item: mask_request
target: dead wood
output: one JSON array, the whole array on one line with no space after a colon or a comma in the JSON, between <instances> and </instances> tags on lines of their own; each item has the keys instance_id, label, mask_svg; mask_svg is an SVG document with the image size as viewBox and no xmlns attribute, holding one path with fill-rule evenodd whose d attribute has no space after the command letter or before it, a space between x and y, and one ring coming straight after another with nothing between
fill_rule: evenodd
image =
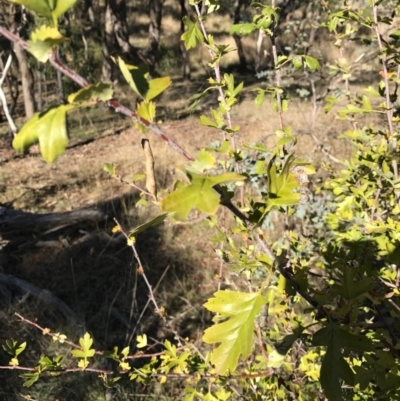
<instances>
[{"instance_id":1,"label":"dead wood","mask_svg":"<svg viewBox=\"0 0 400 401\"><path fill-rule=\"evenodd\" d=\"M77 316L69 307L69 306L53 294L47 289L41 289L30 283L26 281L11 275L6 275L0 272L0 283L3 284L16 287L25 292L26 294L31 295L39 299L47 305L50 305L59 310L65 317L69 322L75 325L82 325L82 321Z\"/></svg>"},{"instance_id":2,"label":"dead wood","mask_svg":"<svg viewBox=\"0 0 400 401\"><path fill-rule=\"evenodd\" d=\"M38 229L40 230L61 225L63 226L73 224L84 221L88 221L97 223L106 219L106 215L102 211L86 209L68 212L40 214L30 213L19 210L15 210L9 207L0 207L0 235L14 231L22 231L34 229Z\"/></svg>"}]
</instances>

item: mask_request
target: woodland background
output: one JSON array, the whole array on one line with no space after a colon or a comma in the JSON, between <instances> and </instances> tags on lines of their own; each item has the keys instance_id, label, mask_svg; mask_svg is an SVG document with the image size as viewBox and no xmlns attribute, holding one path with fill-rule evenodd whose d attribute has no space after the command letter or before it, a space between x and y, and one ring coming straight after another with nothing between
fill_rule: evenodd
<instances>
[{"instance_id":1,"label":"woodland background","mask_svg":"<svg viewBox=\"0 0 400 401\"><path fill-rule=\"evenodd\" d=\"M0 342L12 337L29 341L32 360L42 353L43 341L41 334L28 329L14 315L15 311L74 338L89 330L100 348L129 342L135 333L145 332L160 342L167 336L162 325L149 308L147 290L138 277L135 262L123 239L111 233L114 217L128 228L146 220L148 212L134 206L139 197L137 191L107 176L102 169L103 162L116 164L122 180L130 181L133 175L143 171L144 161L140 144L141 134L131 127L131 122L104 108L76 111L68 120L71 139L67 152L52 165L43 163L36 147L27 155L17 155L11 146L12 130L6 119L4 111L0 109L0 225L2 241L0 256ZM117 83L115 96L125 104L134 107L136 99L129 94L120 74L114 66L110 56L120 56L132 64L143 62L149 65L152 76L170 75L174 83L158 102L158 118L164 129L179 143L194 154L203 146L219 139L212 130L196 124L197 114L217 103L212 96L192 111L187 100L201 90L207 77L212 75L205 49L186 52L179 39L185 29L181 19L192 12L185 0L117 0L97 1L86 0L79 3L63 17L60 28L71 40L59 49L60 56L72 68L91 82L105 81ZM323 68L317 73L300 73L289 70L283 77L283 85L291 95L291 106L286 118L298 137L297 154L311 157L316 168L326 162L325 150L338 157L349 157L350 150L336 135L345 128L345 124L323 113L323 96L341 89L342 83L329 74L328 64L338 57L338 50L329 41L328 33L319 27L324 11L321 1L282 0L276 4L281 8L277 43L282 54L305 53L317 58ZM210 230L203 225L175 224L146 231L138 239L138 248L158 298L173 318L173 326L184 335L196 339L210 318L201 304L215 289L213 278L220 261L206 243ZM252 13L247 0L225 1L219 11L207 21L208 28L219 42L237 48L221 60L222 71L234 72L236 81L246 83L234 121L242 126L240 141L274 144L274 113L266 105L255 111L253 88L270 83L273 67L270 41L257 32L243 39L228 34L231 24L251 20ZM47 65L42 65L17 46L12 49L9 41L0 36L0 71L4 70L8 57L12 56L12 64L2 86L11 116L19 128L35 112L64 101L67 95L78 88ZM148 388L128 383L121 389L107 390L96 378L83 374L78 377L65 375L56 380L41 380L29 393L36 399L87 400L176 399L180 386L154 387ZM343 52L353 62L352 85L364 86L380 79L376 72L377 50L347 42ZM163 188L173 182L176 170L182 163L165 143L152 138L159 187ZM19 7L3 0L0 4L0 24L26 38L36 23L30 14ZM23 393L21 380L13 372L0 371L0 400L13 400ZM279 236L281 223L271 219L271 232ZM0 354L0 365L7 365L6 357ZM48 220L37 217L49 213ZM315 180L325 178L321 172Z\"/></svg>"}]
</instances>

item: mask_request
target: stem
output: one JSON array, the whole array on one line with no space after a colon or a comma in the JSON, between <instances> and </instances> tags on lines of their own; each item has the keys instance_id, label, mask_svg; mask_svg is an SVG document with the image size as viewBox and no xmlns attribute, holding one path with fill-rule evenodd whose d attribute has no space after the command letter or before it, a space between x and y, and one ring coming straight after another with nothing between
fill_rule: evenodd
<instances>
[{"instance_id":1,"label":"stem","mask_svg":"<svg viewBox=\"0 0 400 401\"><path fill-rule=\"evenodd\" d=\"M385 98L386 114L389 130L387 137L390 145L391 150L393 154L392 164L393 172L395 179L397 180L399 175L398 168L398 164L396 156L397 141L396 139L392 139L394 134L393 119L393 105L390 98L390 90L388 73L387 64L388 59L386 55L383 47L382 38L379 30L378 19L378 7L375 0L373 0L373 8L374 30L376 35L378 46L380 52L382 64L383 79L385 84ZM400 190L396 190L396 200L399 205L400 203Z\"/></svg>"}]
</instances>

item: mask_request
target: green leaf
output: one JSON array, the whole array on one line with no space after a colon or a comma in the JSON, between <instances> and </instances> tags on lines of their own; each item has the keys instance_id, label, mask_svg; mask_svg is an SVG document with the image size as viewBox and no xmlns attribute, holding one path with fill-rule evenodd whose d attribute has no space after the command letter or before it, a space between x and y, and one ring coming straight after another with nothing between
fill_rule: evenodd
<instances>
[{"instance_id":1,"label":"green leaf","mask_svg":"<svg viewBox=\"0 0 400 401\"><path fill-rule=\"evenodd\" d=\"M217 176L213 176L209 177L196 174L190 172L191 181L190 185L179 188L165 197L162 202L162 210L169 213L175 213L174 218L178 220L186 220L192 208L196 208L205 213L210 214L215 214L218 208L220 202L220 198L217 192L212 187L218 184L225 184L244 180L247 177L233 173L227 173Z\"/></svg>"},{"instance_id":2,"label":"green leaf","mask_svg":"<svg viewBox=\"0 0 400 401\"><path fill-rule=\"evenodd\" d=\"M137 227L132 230L128 233L129 238L138 236L137 235L137 234L151 227L161 224L170 214L168 213L163 213L150 220L143 224Z\"/></svg>"},{"instance_id":3,"label":"green leaf","mask_svg":"<svg viewBox=\"0 0 400 401\"><path fill-rule=\"evenodd\" d=\"M260 292L252 293L239 292L227 290L223 290L215 293L213 298L208 300L204 306L211 312L219 313L223 317L228 319L223 322L206 329L203 337L203 341L209 344L221 343L218 347L213 350L211 357L211 361L216 367L218 373L223 374L228 371L234 371L238 363L241 354L244 360L250 355L254 341L254 330L255 320L266 301Z\"/></svg>"},{"instance_id":4,"label":"green leaf","mask_svg":"<svg viewBox=\"0 0 400 401\"><path fill-rule=\"evenodd\" d=\"M332 286L332 291L340 295L347 300L351 300L371 290L374 286L374 278L367 278L362 280L358 280L358 271L351 267L346 265L343 272L342 285L336 284Z\"/></svg>"},{"instance_id":5,"label":"green leaf","mask_svg":"<svg viewBox=\"0 0 400 401\"><path fill-rule=\"evenodd\" d=\"M294 161L293 157L289 157L286 162L282 170L278 175L277 168L273 158L268 167L268 176L269 180L268 185L268 207L269 211L273 206L289 206L299 204L301 195L292 191L299 188L300 185L296 177L290 169Z\"/></svg>"},{"instance_id":6,"label":"green leaf","mask_svg":"<svg viewBox=\"0 0 400 401\"><path fill-rule=\"evenodd\" d=\"M372 107L371 103L368 97L364 95L362 99L362 103L365 111L371 111L373 110Z\"/></svg>"},{"instance_id":7,"label":"green leaf","mask_svg":"<svg viewBox=\"0 0 400 401\"><path fill-rule=\"evenodd\" d=\"M142 348L146 347L148 343L147 339L147 335L145 334L143 335L138 335L137 338L137 348Z\"/></svg>"},{"instance_id":8,"label":"green leaf","mask_svg":"<svg viewBox=\"0 0 400 401\"><path fill-rule=\"evenodd\" d=\"M12 356L15 357L22 353L25 349L27 344L28 343L24 342L19 345L18 346L18 342L12 339L7 339L5 345L2 346L5 351Z\"/></svg>"},{"instance_id":9,"label":"green leaf","mask_svg":"<svg viewBox=\"0 0 400 401\"><path fill-rule=\"evenodd\" d=\"M375 97L381 97L381 95L376 89L371 86L367 87L369 88L364 89L364 93L365 91L366 93L371 95Z\"/></svg>"},{"instance_id":10,"label":"green leaf","mask_svg":"<svg viewBox=\"0 0 400 401\"><path fill-rule=\"evenodd\" d=\"M75 349L71 351L71 352L74 357L87 359L86 358L94 356L96 350L92 349L91 350L92 343L93 345L93 340L89 334L90 333L85 333L85 335L81 338L80 338L79 342L82 349Z\"/></svg>"},{"instance_id":11,"label":"green leaf","mask_svg":"<svg viewBox=\"0 0 400 401\"><path fill-rule=\"evenodd\" d=\"M341 328L334 324L321 329L314 334L312 343L316 346L327 346L327 351L322 362L320 380L322 386L329 400L341 400L341 393L340 378L350 385L354 385L354 374L346 361L342 356L341 349L344 348L349 351L373 351L375 348L369 339L361 335L355 335Z\"/></svg>"},{"instance_id":12,"label":"green leaf","mask_svg":"<svg viewBox=\"0 0 400 401\"><path fill-rule=\"evenodd\" d=\"M33 385L39 378L39 373L37 372L33 373L25 373L20 375L21 378L25 379L24 383L23 384L24 387L29 387Z\"/></svg>"},{"instance_id":13,"label":"green leaf","mask_svg":"<svg viewBox=\"0 0 400 401\"><path fill-rule=\"evenodd\" d=\"M190 171L196 172L199 173L203 172L207 170L215 168L216 164L216 159L208 152L203 148L200 152L195 161L193 161L190 165Z\"/></svg>"},{"instance_id":14,"label":"green leaf","mask_svg":"<svg viewBox=\"0 0 400 401\"><path fill-rule=\"evenodd\" d=\"M296 55L291 59L293 66L297 69L299 69L303 67L303 60L301 55Z\"/></svg>"},{"instance_id":15,"label":"green leaf","mask_svg":"<svg viewBox=\"0 0 400 401\"><path fill-rule=\"evenodd\" d=\"M318 70L320 69L320 65L318 61L318 60L313 57L309 56L304 56L304 61L308 68L314 71L314 70Z\"/></svg>"},{"instance_id":16,"label":"green leaf","mask_svg":"<svg viewBox=\"0 0 400 401\"><path fill-rule=\"evenodd\" d=\"M149 86L148 91L144 94L144 98L147 102L148 101L154 98L163 92L170 86L172 81L170 77L159 77L161 78L156 78L151 80L148 82Z\"/></svg>"},{"instance_id":17,"label":"green leaf","mask_svg":"<svg viewBox=\"0 0 400 401\"><path fill-rule=\"evenodd\" d=\"M313 345L323 345L327 346L327 350L322 362L320 377L320 383L329 401L342 400L341 393L341 387L340 378L350 385L354 385L354 374L350 367L342 355L341 349L353 342L349 340L348 334L352 336L349 332L346 335L344 330L333 324L330 325L317 331L313 337Z\"/></svg>"},{"instance_id":18,"label":"green leaf","mask_svg":"<svg viewBox=\"0 0 400 401\"><path fill-rule=\"evenodd\" d=\"M150 122L153 122L156 114L156 108L155 103L151 101L147 102L144 101L137 105L136 112L137 114L144 119ZM138 128L142 127L142 125L138 123L138 124L134 125Z\"/></svg>"},{"instance_id":19,"label":"green leaf","mask_svg":"<svg viewBox=\"0 0 400 401\"><path fill-rule=\"evenodd\" d=\"M202 43L203 43L204 40L203 35L200 29L197 25L197 24L192 22L186 15L183 19L183 23L188 27L187 31L182 34L181 38L184 43L187 50L196 47L197 41L197 40Z\"/></svg>"},{"instance_id":20,"label":"green leaf","mask_svg":"<svg viewBox=\"0 0 400 401\"><path fill-rule=\"evenodd\" d=\"M50 55L54 48L65 41L66 39L56 28L43 25L31 34L31 40L28 41L28 49L31 54L35 56L35 58L44 63L48 61Z\"/></svg>"},{"instance_id":21,"label":"green leaf","mask_svg":"<svg viewBox=\"0 0 400 401\"><path fill-rule=\"evenodd\" d=\"M55 27L57 24L57 19L72 7L73 7L77 0L11 0L16 3L24 6L28 9L51 20Z\"/></svg>"},{"instance_id":22,"label":"green leaf","mask_svg":"<svg viewBox=\"0 0 400 401\"><path fill-rule=\"evenodd\" d=\"M25 152L32 144L39 142L41 154L44 160L49 163L54 162L57 157L64 153L68 142L66 126L66 113L77 107L74 105L61 105L52 107L45 111L40 113L36 113L21 129L13 140L13 146L16 151L21 152Z\"/></svg>"},{"instance_id":23,"label":"green leaf","mask_svg":"<svg viewBox=\"0 0 400 401\"><path fill-rule=\"evenodd\" d=\"M111 99L113 94L113 90L111 85L99 82L100 83L83 88L76 92L68 96L68 101L70 104L77 103L96 103L99 101L103 101L103 102L107 101Z\"/></svg>"},{"instance_id":24,"label":"green leaf","mask_svg":"<svg viewBox=\"0 0 400 401\"><path fill-rule=\"evenodd\" d=\"M103 170L109 174L113 177L116 175L116 166L114 164L106 163L103 166Z\"/></svg>"},{"instance_id":25,"label":"green leaf","mask_svg":"<svg viewBox=\"0 0 400 401\"><path fill-rule=\"evenodd\" d=\"M250 34L251 33L256 29L256 25L253 23L245 23L241 24L235 24L231 26L230 31L229 33L232 35L236 34L241 36L245 36Z\"/></svg>"},{"instance_id":26,"label":"green leaf","mask_svg":"<svg viewBox=\"0 0 400 401\"><path fill-rule=\"evenodd\" d=\"M148 67L142 64L138 66L135 66L127 64L119 57L117 59L113 59L120 69L126 81L134 92L144 99L145 96L148 91L150 86L147 80L148 71Z\"/></svg>"}]
</instances>

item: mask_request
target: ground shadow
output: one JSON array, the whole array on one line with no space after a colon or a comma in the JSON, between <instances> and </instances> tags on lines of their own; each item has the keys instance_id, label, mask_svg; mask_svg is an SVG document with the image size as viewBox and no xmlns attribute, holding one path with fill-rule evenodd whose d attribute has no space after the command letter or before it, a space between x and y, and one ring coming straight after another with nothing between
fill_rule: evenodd
<instances>
[{"instance_id":1,"label":"ground shadow","mask_svg":"<svg viewBox=\"0 0 400 401\"><path fill-rule=\"evenodd\" d=\"M141 275L131 249L122 234L112 233L115 218L128 230L141 223L141 217L132 212L132 207L139 198L136 191L126 195L98 204L94 212L100 212L103 218L81 220L59 225L28 226L22 231L3 224L0 229L5 244L0 252L1 273L0 278L0 343L11 337L21 342L27 341L29 350L21 358L21 365L33 365L44 352L60 352L59 347L52 343L51 338L45 338L40 331L22 322L15 316L15 312L55 332L65 333L74 342L87 331L95 338L95 346L99 349L110 349L114 346L124 347L129 344L134 353L136 335L144 333L160 341L172 336L149 302L149 291ZM173 328L188 337L205 326L205 312L196 309L196 301L190 297L195 296L200 305L200 286L203 280L202 272L198 270L202 252L196 245L175 240L186 226L167 227L162 225L148 230L138 236L136 245L145 273L154 289L160 306L165 307L170 316ZM75 400L89 399L86 393L92 384L98 391L105 391L94 378L84 379L63 375L55 379L46 378L30 389L30 394L40 394L62 399ZM0 393L0 400L14 400L17 393L22 392L22 381L16 372L0 370L0 379L5 384ZM5 353L0 353L0 365L8 365L8 358Z\"/></svg>"}]
</instances>

